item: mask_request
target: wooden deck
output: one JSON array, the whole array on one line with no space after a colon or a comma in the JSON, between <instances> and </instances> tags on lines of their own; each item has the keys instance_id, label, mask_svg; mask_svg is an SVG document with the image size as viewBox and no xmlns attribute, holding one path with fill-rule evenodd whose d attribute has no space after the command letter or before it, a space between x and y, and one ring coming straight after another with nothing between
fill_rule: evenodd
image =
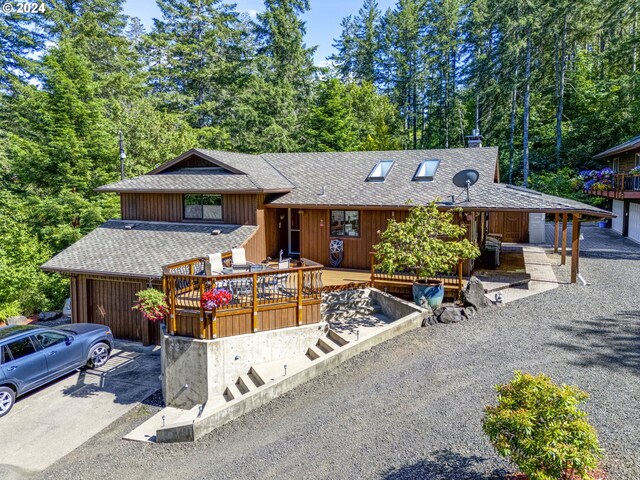
<instances>
[{"instance_id":1,"label":"wooden deck","mask_svg":"<svg viewBox=\"0 0 640 480\"><path fill-rule=\"evenodd\" d=\"M371 275L368 270L340 269L336 269L324 268L322 274L322 281L324 289L333 289L345 286L354 286L363 287L369 285Z\"/></svg>"}]
</instances>

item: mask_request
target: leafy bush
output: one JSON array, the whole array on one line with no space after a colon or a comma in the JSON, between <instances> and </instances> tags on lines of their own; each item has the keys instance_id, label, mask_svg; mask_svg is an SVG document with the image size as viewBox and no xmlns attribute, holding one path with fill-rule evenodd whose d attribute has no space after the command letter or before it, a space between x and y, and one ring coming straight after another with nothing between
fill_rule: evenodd
<instances>
[{"instance_id":1,"label":"leafy bush","mask_svg":"<svg viewBox=\"0 0 640 480\"><path fill-rule=\"evenodd\" d=\"M153 288L146 289L136 293L137 301L131 309L141 311L143 317L146 319L154 322L163 319L165 315L169 313L169 308L164 293Z\"/></svg>"},{"instance_id":2,"label":"leafy bush","mask_svg":"<svg viewBox=\"0 0 640 480\"><path fill-rule=\"evenodd\" d=\"M436 203L432 202L426 206L419 206L412 208L408 216L404 222L397 222L391 218L385 231L380 234L381 242L373 247L376 251L375 258L378 263L377 267L389 274L402 271L413 271L421 278L427 278L432 277L439 273L450 272L459 260L465 260L475 258L480 254L478 247L466 239L459 240L466 232L466 226L454 224L454 211L438 211Z\"/></svg>"},{"instance_id":3,"label":"leafy bush","mask_svg":"<svg viewBox=\"0 0 640 480\"><path fill-rule=\"evenodd\" d=\"M589 472L596 467L601 454L595 430L587 421L587 414L579 409L578 405L588 399L588 394L573 386L559 386L553 383L550 378L542 374L535 376L515 371L515 377L510 383L495 386L498 393L498 406L486 406L483 422L483 430L488 436L499 455L510 458L531 480L545 480L560 479L570 472L584 479L590 479Z\"/></svg>"}]
</instances>

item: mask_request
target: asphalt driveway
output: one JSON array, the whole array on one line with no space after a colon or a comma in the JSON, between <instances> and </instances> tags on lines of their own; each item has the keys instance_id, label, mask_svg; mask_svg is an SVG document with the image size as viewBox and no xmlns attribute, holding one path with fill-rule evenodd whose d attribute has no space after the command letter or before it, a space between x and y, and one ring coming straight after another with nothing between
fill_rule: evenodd
<instances>
[{"instance_id":1,"label":"asphalt driveway","mask_svg":"<svg viewBox=\"0 0 640 480\"><path fill-rule=\"evenodd\" d=\"M82 444L160 388L160 360L158 348L146 347L130 342L116 341L112 356L105 366L99 369L85 369L68 375L19 399L9 414L0 420L0 478L20 478L30 472L44 469Z\"/></svg>"}]
</instances>

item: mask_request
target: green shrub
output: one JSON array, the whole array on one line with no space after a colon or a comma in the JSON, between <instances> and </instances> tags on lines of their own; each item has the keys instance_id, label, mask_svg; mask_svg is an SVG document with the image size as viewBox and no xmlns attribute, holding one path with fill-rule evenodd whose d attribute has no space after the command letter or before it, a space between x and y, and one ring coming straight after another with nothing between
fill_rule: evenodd
<instances>
[{"instance_id":1,"label":"green shrub","mask_svg":"<svg viewBox=\"0 0 640 480\"><path fill-rule=\"evenodd\" d=\"M588 472L595 469L601 454L595 429L588 423L586 414L577 407L588 398L588 394L573 386L559 386L553 383L550 378L542 374L535 376L515 371L515 377L510 383L495 386L498 393L498 406L486 406L483 422L483 430L489 437L498 454L509 458L532 480L545 480L560 479L569 471L583 479L590 479Z\"/></svg>"},{"instance_id":2,"label":"green shrub","mask_svg":"<svg viewBox=\"0 0 640 480\"><path fill-rule=\"evenodd\" d=\"M463 238L466 232L466 226L454 223L454 210L439 211L435 202L431 202L427 205L413 207L404 222L396 222L394 218L389 219L387 229L380 234L381 242L373 246L377 263L377 268L388 274L403 271L414 271L418 277L426 279L434 276L439 273L448 273L456 266L459 260L466 260L476 258L481 254L479 248L468 240ZM461 209L456 211L461 214Z\"/></svg>"}]
</instances>

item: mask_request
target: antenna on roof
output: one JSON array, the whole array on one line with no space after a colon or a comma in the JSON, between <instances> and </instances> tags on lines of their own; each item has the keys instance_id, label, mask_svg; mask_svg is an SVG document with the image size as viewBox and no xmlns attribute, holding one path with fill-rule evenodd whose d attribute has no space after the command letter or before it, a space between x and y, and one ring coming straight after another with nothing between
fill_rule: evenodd
<instances>
[{"instance_id":1,"label":"antenna on roof","mask_svg":"<svg viewBox=\"0 0 640 480\"><path fill-rule=\"evenodd\" d=\"M466 192L466 201L469 202L470 201L469 188L475 184L478 180L480 175L478 171L474 169L466 169L459 172L454 175L453 180L454 185L460 188L465 188Z\"/></svg>"},{"instance_id":2,"label":"antenna on roof","mask_svg":"<svg viewBox=\"0 0 640 480\"><path fill-rule=\"evenodd\" d=\"M119 131L119 156L120 160L121 176L121 180L125 180L125 164L126 154L124 148L124 142L123 135L122 131Z\"/></svg>"}]
</instances>

